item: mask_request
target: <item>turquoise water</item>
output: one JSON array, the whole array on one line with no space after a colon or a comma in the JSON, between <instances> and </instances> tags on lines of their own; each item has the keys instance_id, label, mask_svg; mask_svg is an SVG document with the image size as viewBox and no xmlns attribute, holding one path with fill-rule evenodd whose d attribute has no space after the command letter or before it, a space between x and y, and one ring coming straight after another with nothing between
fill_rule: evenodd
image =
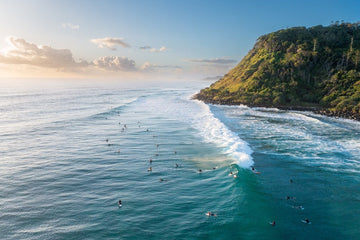
<instances>
[{"instance_id":1,"label":"turquoise water","mask_svg":"<svg viewBox=\"0 0 360 240\"><path fill-rule=\"evenodd\" d=\"M360 226L357 220L360 213L360 123L352 121L330 118L307 112L291 112L274 109L250 108L243 106L227 106L207 105L190 99L191 94L210 84L204 81L161 83L73 82L50 81L46 82L2 84L0 88L0 181L0 231L2 239L357 239L360 233ZM252 165L261 173L255 175L251 170ZM305 224L300 221L307 217L312 224ZM208 211L214 212L216 216L205 216ZM120 209L117 203L121 198L123 205ZM275 219L276 227L268 224ZM152 172L148 171L151 160ZM230 170L238 176L229 175Z\"/></svg>"}]
</instances>

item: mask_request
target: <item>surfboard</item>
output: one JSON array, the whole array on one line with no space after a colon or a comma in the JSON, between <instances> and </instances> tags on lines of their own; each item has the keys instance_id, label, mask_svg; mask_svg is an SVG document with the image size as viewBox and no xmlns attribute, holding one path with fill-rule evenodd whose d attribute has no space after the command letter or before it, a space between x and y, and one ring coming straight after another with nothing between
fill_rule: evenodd
<instances>
[{"instance_id":1,"label":"surfboard","mask_svg":"<svg viewBox=\"0 0 360 240\"><path fill-rule=\"evenodd\" d=\"M205 212L205 215L210 216L216 216L216 213L207 212L206 214Z\"/></svg>"},{"instance_id":2,"label":"surfboard","mask_svg":"<svg viewBox=\"0 0 360 240\"><path fill-rule=\"evenodd\" d=\"M304 220L301 220L302 223L307 224L311 224L310 220L309 222L308 222Z\"/></svg>"}]
</instances>

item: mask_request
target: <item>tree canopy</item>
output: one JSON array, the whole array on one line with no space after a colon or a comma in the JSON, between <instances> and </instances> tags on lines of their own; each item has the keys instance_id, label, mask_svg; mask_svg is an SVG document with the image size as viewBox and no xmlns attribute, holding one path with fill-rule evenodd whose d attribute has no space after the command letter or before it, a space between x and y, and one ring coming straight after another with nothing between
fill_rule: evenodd
<instances>
[{"instance_id":1,"label":"tree canopy","mask_svg":"<svg viewBox=\"0 0 360 240\"><path fill-rule=\"evenodd\" d=\"M238 65L211 86L200 91L201 92L195 97L206 102L225 104L245 104L251 106L258 106L292 108L321 108L336 113L348 113L360 116L360 24L337 23L325 27L320 25L308 28L304 27L297 27L281 30L259 37L254 46Z\"/></svg>"}]
</instances>

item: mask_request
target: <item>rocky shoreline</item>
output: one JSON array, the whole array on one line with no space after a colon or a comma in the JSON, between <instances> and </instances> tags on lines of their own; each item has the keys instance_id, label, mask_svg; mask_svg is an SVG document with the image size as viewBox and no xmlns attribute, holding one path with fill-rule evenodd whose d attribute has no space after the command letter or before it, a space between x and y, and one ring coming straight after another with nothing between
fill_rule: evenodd
<instances>
[{"instance_id":1,"label":"rocky shoreline","mask_svg":"<svg viewBox=\"0 0 360 240\"><path fill-rule=\"evenodd\" d=\"M360 121L360 116L359 114L355 114L351 112L348 111L338 112L327 109L323 109L323 110L312 111L315 113L328 116L330 117L341 118L349 119L353 120Z\"/></svg>"},{"instance_id":2,"label":"rocky shoreline","mask_svg":"<svg viewBox=\"0 0 360 240\"><path fill-rule=\"evenodd\" d=\"M314 113L324 115L329 117L340 118L349 119L353 120L360 121L360 116L359 114L355 114L349 111L341 111L341 112L328 109L320 107L312 106L313 107L303 106L284 106L264 105L260 105L248 104L236 101L230 100L223 100L219 99L217 100L209 99L203 96L199 93L193 96L192 99L194 99L202 101L205 103L209 104L228 105L240 105L242 104L251 107L256 107L277 108L283 110L305 111L310 111Z\"/></svg>"}]
</instances>

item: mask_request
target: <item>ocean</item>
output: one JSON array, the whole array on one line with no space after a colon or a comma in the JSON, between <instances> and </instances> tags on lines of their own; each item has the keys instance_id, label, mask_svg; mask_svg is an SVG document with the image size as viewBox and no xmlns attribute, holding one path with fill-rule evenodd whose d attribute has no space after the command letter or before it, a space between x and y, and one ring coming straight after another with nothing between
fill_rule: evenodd
<instances>
[{"instance_id":1,"label":"ocean","mask_svg":"<svg viewBox=\"0 0 360 240\"><path fill-rule=\"evenodd\" d=\"M7 81L0 85L0 239L220 239L360 239L360 123L350 120L331 118L308 112L238 106L209 105L190 99L192 95L212 82L201 80L154 82L75 80L36 80Z\"/></svg>"}]
</instances>

